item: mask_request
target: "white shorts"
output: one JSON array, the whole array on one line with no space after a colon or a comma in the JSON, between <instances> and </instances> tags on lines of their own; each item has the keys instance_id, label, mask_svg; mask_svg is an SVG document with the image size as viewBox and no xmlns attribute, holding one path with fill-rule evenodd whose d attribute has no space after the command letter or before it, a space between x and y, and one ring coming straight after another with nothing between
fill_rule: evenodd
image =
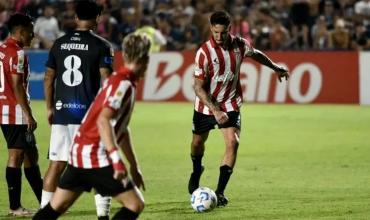
<instances>
[{"instance_id":1,"label":"white shorts","mask_svg":"<svg viewBox=\"0 0 370 220\"><path fill-rule=\"evenodd\" d=\"M49 146L49 148L48 159L54 161L68 161L69 153L71 146L72 145L74 136L80 126L79 124L57 125L55 124L51 126L50 148Z\"/></svg>"}]
</instances>

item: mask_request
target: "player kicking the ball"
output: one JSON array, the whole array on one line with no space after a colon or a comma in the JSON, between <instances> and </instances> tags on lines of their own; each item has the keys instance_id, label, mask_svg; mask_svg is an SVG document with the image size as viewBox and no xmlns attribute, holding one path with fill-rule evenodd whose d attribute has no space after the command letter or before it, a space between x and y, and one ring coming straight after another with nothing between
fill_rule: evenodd
<instances>
[{"instance_id":1,"label":"player kicking the ball","mask_svg":"<svg viewBox=\"0 0 370 220\"><path fill-rule=\"evenodd\" d=\"M112 219L136 219L145 207L143 197L138 188L142 187L145 191L144 183L133 148L128 127L134 104L136 83L139 78L143 77L148 65L150 42L146 37L132 34L125 37L122 44L125 62L125 66L108 78L85 116L72 144L68 164L55 193L49 204L37 212L33 219L56 219L69 208L84 191L89 191L93 188L103 196L112 196L122 204L122 208L114 215ZM132 181L128 177L128 172L119 154L120 147L129 162Z\"/></svg>"}]
</instances>

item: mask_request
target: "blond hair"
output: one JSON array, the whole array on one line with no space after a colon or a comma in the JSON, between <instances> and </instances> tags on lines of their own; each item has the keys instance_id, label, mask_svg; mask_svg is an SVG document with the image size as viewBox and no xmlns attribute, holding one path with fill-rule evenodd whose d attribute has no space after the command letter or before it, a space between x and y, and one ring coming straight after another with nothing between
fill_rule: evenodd
<instances>
[{"instance_id":1,"label":"blond hair","mask_svg":"<svg viewBox=\"0 0 370 220\"><path fill-rule=\"evenodd\" d=\"M128 35L123 39L122 48L125 58L129 61L135 61L140 59L149 55L150 46L151 44L149 39L145 36L137 34L132 33Z\"/></svg>"}]
</instances>

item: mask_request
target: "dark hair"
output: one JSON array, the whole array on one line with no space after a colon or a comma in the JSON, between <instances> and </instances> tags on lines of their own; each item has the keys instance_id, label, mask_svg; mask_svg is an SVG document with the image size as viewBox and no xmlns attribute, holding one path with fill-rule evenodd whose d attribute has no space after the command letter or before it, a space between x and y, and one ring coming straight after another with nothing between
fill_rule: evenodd
<instances>
[{"instance_id":1,"label":"dark hair","mask_svg":"<svg viewBox=\"0 0 370 220\"><path fill-rule=\"evenodd\" d=\"M102 8L102 7L98 5L95 1L89 0L79 0L81 1L77 1L76 10L76 14L79 20L89 20L96 19L97 16L101 14Z\"/></svg>"},{"instance_id":2,"label":"dark hair","mask_svg":"<svg viewBox=\"0 0 370 220\"><path fill-rule=\"evenodd\" d=\"M213 13L212 13L210 17L210 21L211 25L215 25L218 24L228 26L230 25L231 21L230 15L227 12L223 11L217 11Z\"/></svg>"},{"instance_id":3,"label":"dark hair","mask_svg":"<svg viewBox=\"0 0 370 220\"><path fill-rule=\"evenodd\" d=\"M15 28L18 27L27 27L31 25L33 21L33 19L29 16L24 14L18 13L14 13L16 14L11 15L7 23L8 31L9 29L10 33L14 33Z\"/></svg>"},{"instance_id":4,"label":"dark hair","mask_svg":"<svg viewBox=\"0 0 370 220\"><path fill-rule=\"evenodd\" d=\"M149 55L149 52L151 44L150 40L146 37L146 36L133 33L132 33L128 35L123 39L122 48L123 51L128 60L133 61L137 60Z\"/></svg>"}]
</instances>

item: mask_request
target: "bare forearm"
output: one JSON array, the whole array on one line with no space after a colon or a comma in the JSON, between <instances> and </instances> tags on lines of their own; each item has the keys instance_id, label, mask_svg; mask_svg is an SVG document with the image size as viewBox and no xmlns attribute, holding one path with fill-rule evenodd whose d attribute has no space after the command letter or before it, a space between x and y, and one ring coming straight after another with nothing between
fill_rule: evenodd
<instances>
[{"instance_id":1,"label":"bare forearm","mask_svg":"<svg viewBox=\"0 0 370 220\"><path fill-rule=\"evenodd\" d=\"M54 102L54 84L55 72L53 69L49 68L47 68L44 79L44 92L47 109L49 109L53 108Z\"/></svg>"},{"instance_id":2,"label":"bare forearm","mask_svg":"<svg viewBox=\"0 0 370 220\"><path fill-rule=\"evenodd\" d=\"M122 140L120 144L119 142L120 147L122 150L127 160L130 164L131 167L137 167L138 165L138 163L135 152L134 153L133 145L131 141L131 137L130 132L128 129L124 136Z\"/></svg>"},{"instance_id":3,"label":"bare forearm","mask_svg":"<svg viewBox=\"0 0 370 220\"><path fill-rule=\"evenodd\" d=\"M53 108L54 98L53 94L54 92L53 82L45 79L44 84L44 90L45 100L47 108L48 109L49 109Z\"/></svg>"},{"instance_id":4,"label":"bare forearm","mask_svg":"<svg viewBox=\"0 0 370 220\"><path fill-rule=\"evenodd\" d=\"M250 57L254 60L264 65L269 67L275 71L276 69L276 64L265 54L261 51L256 49L254 49L254 52L252 56Z\"/></svg>"},{"instance_id":5,"label":"bare forearm","mask_svg":"<svg viewBox=\"0 0 370 220\"><path fill-rule=\"evenodd\" d=\"M204 87L198 86L200 85L195 85L194 88L195 93L200 100L209 108L212 112L220 110L219 109L219 107L213 103L210 97L207 93L203 88Z\"/></svg>"},{"instance_id":6,"label":"bare forearm","mask_svg":"<svg viewBox=\"0 0 370 220\"><path fill-rule=\"evenodd\" d=\"M20 83L19 83L13 86L14 93L17 101L17 102L21 107L24 113L28 116L32 116L32 111L30 107L30 105L28 101L26 92L22 84Z\"/></svg>"},{"instance_id":7,"label":"bare forearm","mask_svg":"<svg viewBox=\"0 0 370 220\"><path fill-rule=\"evenodd\" d=\"M114 140L113 128L112 127L110 124L109 119L105 118L99 117L97 122L99 134L100 134L101 139L106 147L106 149L108 152L113 150L116 146L116 144Z\"/></svg>"}]
</instances>

